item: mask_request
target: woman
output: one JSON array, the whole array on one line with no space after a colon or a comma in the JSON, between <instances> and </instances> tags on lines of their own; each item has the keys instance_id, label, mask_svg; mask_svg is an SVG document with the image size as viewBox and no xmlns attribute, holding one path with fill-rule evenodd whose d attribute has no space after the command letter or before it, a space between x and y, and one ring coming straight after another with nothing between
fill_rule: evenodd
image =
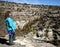
<instances>
[{"instance_id":1,"label":"woman","mask_svg":"<svg viewBox=\"0 0 60 47\"><path fill-rule=\"evenodd\" d=\"M8 32L9 36L9 43L10 45L15 44L13 42L15 39L15 34L16 26L14 22L13 18L11 18L11 12L9 11L8 10L5 14L5 18L6 28Z\"/></svg>"}]
</instances>

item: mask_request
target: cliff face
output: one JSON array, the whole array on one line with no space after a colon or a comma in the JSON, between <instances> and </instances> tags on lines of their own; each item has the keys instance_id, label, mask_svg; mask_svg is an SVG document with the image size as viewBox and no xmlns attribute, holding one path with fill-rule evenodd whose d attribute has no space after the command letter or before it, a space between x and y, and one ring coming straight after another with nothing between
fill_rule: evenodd
<instances>
[{"instance_id":1,"label":"cliff face","mask_svg":"<svg viewBox=\"0 0 60 47\"><path fill-rule=\"evenodd\" d=\"M60 37L60 6L47 6L47 5L30 5L30 4L17 4L17 3L10 3L10 2L0 2L0 14L1 16L0 17L1 22L0 22L0 28L1 29L0 32L4 33L3 32L6 32L5 27L4 25L6 25L4 24L4 16L3 16L6 11L10 10L12 14L12 16L14 19L17 26L17 29L16 32L17 32L17 34L19 34L19 36L21 31L26 33L26 32L31 32L32 30L33 32L39 32L41 30L41 31L45 29L47 29L44 31L45 32L45 34L43 33L42 34L46 35L47 34L49 33L50 35L49 30L51 31L52 30L52 33L55 33L56 34L56 36L59 36ZM37 33L39 37L39 34ZM48 31L46 31L48 29ZM50 30L51 29L51 30ZM48 33L47 32L48 32ZM6 33L5 33L6 34ZM2 34L1 34L2 35ZM41 35L40 35L41 36ZM48 35L47 36L48 36Z\"/></svg>"}]
</instances>

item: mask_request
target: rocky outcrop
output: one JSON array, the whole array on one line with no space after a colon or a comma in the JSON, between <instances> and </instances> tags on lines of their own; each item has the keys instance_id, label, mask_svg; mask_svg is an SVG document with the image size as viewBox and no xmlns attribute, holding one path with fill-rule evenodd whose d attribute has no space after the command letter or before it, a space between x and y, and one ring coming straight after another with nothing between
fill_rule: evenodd
<instances>
[{"instance_id":1,"label":"rocky outcrop","mask_svg":"<svg viewBox=\"0 0 60 47\"><path fill-rule=\"evenodd\" d=\"M60 6L47 6L47 5L30 5L30 4L17 4L17 3L10 3L10 2L0 2L0 8L1 9L0 12L2 17L3 17L3 20L2 20L2 18L0 17L1 19L0 20L3 21L4 20L4 16L2 16L2 15L4 15L5 12L7 11L11 11L13 19L14 19L17 26L17 29L16 32L17 32L17 34L20 34L19 32L30 32L33 31L34 33L37 33L39 37L41 37L47 40L52 40L55 39L56 36L56 40L58 40L59 37L60 37ZM0 29L2 29L2 30L0 30L2 32L2 30L4 30L4 32L6 32L5 27L0 24L1 26L0 26ZM3 25L5 25L4 23ZM4 29L2 29L3 27ZM2 28L1 27L2 26ZM0 23L1 23L1 22ZM44 37L45 36L45 37Z\"/></svg>"}]
</instances>

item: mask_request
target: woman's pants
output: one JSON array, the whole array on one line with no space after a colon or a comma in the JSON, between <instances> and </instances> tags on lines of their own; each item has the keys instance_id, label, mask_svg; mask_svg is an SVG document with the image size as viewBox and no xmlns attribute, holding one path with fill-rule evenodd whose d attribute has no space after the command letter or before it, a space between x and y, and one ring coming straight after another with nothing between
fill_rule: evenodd
<instances>
[{"instance_id":1,"label":"woman's pants","mask_svg":"<svg viewBox=\"0 0 60 47\"><path fill-rule=\"evenodd\" d=\"M10 36L9 34L9 43L12 44L13 44L14 39L15 41L16 33L14 32L12 32Z\"/></svg>"}]
</instances>

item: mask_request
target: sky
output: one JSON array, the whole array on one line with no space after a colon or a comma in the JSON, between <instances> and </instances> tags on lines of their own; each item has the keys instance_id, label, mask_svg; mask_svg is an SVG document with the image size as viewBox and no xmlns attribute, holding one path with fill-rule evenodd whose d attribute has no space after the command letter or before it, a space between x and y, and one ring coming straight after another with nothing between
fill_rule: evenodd
<instances>
[{"instance_id":1,"label":"sky","mask_svg":"<svg viewBox=\"0 0 60 47\"><path fill-rule=\"evenodd\" d=\"M39 4L48 5L53 5L57 6L55 5L60 6L60 0L2 0L5 1L14 2L18 3L22 3L33 4L38 4L41 5Z\"/></svg>"}]
</instances>

